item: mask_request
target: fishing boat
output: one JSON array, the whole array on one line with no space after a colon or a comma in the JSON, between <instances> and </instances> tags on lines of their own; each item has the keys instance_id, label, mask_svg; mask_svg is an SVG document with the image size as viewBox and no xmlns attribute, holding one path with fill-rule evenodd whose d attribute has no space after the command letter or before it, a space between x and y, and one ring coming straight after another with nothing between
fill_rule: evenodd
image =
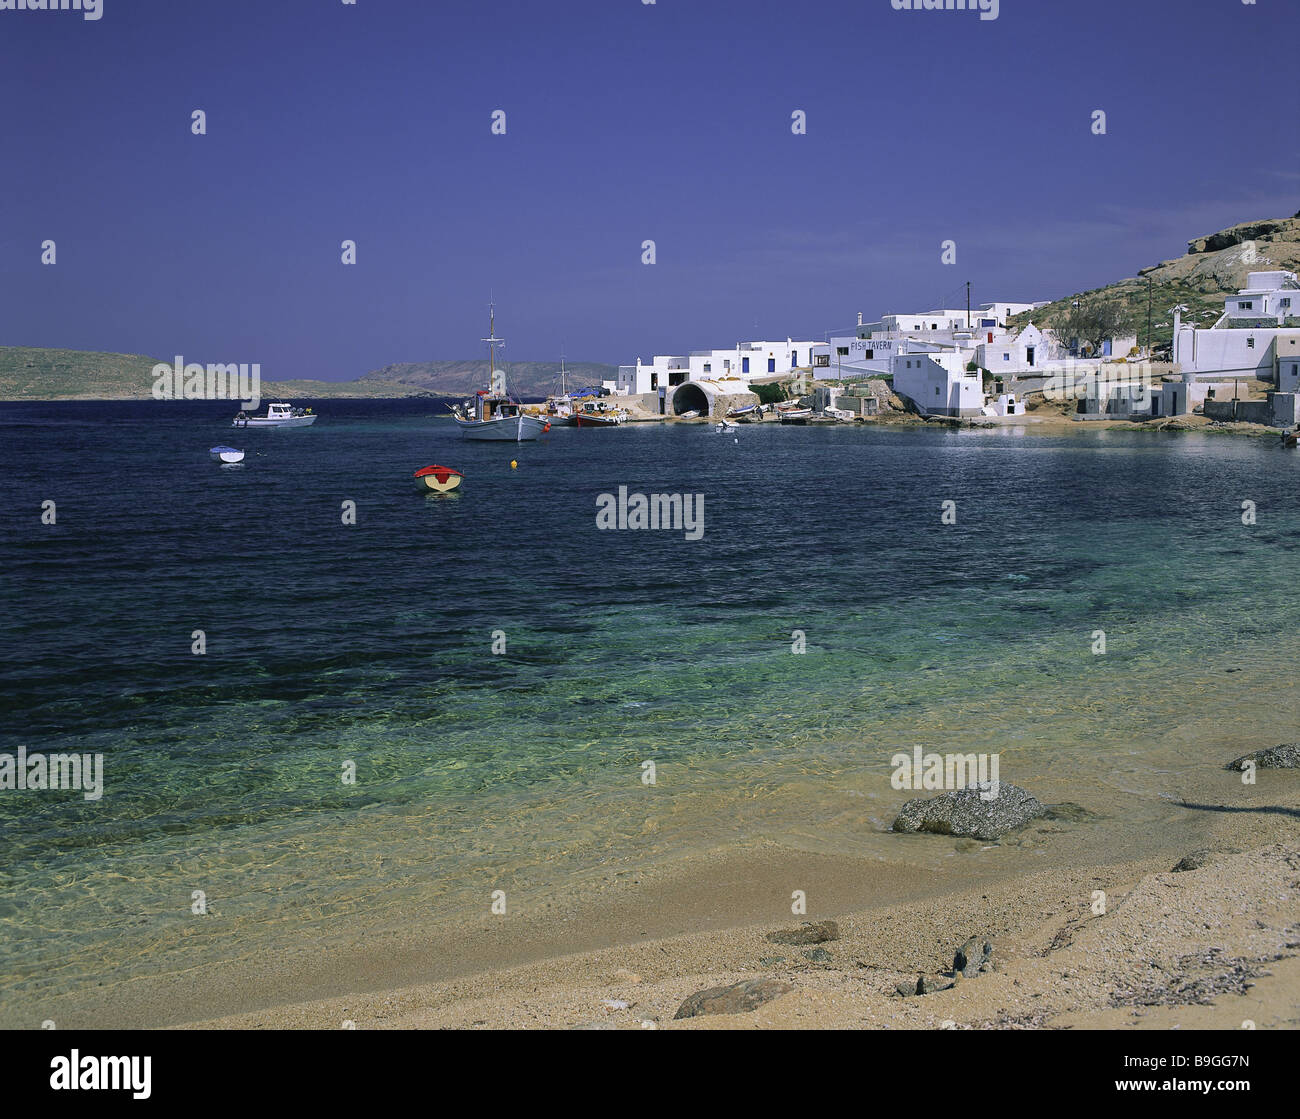
<instances>
[{"instance_id":1,"label":"fishing boat","mask_svg":"<svg viewBox=\"0 0 1300 1119\"><path fill-rule=\"evenodd\" d=\"M793 408L779 411L780 422L784 424L806 424L813 415L812 408Z\"/></svg>"},{"instance_id":2,"label":"fishing boat","mask_svg":"<svg viewBox=\"0 0 1300 1119\"><path fill-rule=\"evenodd\" d=\"M548 396L539 414L553 426L574 426L574 402L567 390L567 376L562 355L560 377L560 394Z\"/></svg>"},{"instance_id":3,"label":"fishing boat","mask_svg":"<svg viewBox=\"0 0 1300 1119\"><path fill-rule=\"evenodd\" d=\"M460 472L452 468L435 464L421 468L413 473L413 477L417 486L422 492L433 493L447 493L457 489L461 483L463 476Z\"/></svg>"},{"instance_id":4,"label":"fishing boat","mask_svg":"<svg viewBox=\"0 0 1300 1119\"><path fill-rule=\"evenodd\" d=\"M464 438L475 440L513 441L517 442L536 439L550 428L550 423L545 419L527 413L522 405L508 396L505 383L504 370L498 370L495 365L495 349L504 342L495 336L494 304L490 311L490 335L482 340L488 344L490 359L490 381L488 390L479 390L472 401L450 406L454 419Z\"/></svg>"},{"instance_id":5,"label":"fishing boat","mask_svg":"<svg viewBox=\"0 0 1300 1119\"><path fill-rule=\"evenodd\" d=\"M755 417L762 414L759 410L761 406L758 403L730 408L726 414L726 419L746 419Z\"/></svg>"},{"instance_id":6,"label":"fishing boat","mask_svg":"<svg viewBox=\"0 0 1300 1119\"><path fill-rule=\"evenodd\" d=\"M1287 448L1296 448L1298 440L1300 440L1300 431L1294 432L1290 432L1282 431L1281 436L1283 446Z\"/></svg>"},{"instance_id":7,"label":"fishing boat","mask_svg":"<svg viewBox=\"0 0 1300 1119\"><path fill-rule=\"evenodd\" d=\"M699 418L701 414L699 410L690 410L680 413L678 419L690 419Z\"/></svg>"},{"instance_id":8,"label":"fishing boat","mask_svg":"<svg viewBox=\"0 0 1300 1119\"><path fill-rule=\"evenodd\" d=\"M614 427L624 422L627 415L620 409L612 409L602 404L589 404L573 413L573 422L576 427Z\"/></svg>"},{"instance_id":9,"label":"fishing boat","mask_svg":"<svg viewBox=\"0 0 1300 1119\"><path fill-rule=\"evenodd\" d=\"M264 416L250 416L241 410L232 422L233 427L247 428L270 427L304 427L313 424L317 418L311 408L297 408L286 402L272 402L267 404L267 410Z\"/></svg>"},{"instance_id":10,"label":"fishing boat","mask_svg":"<svg viewBox=\"0 0 1300 1119\"><path fill-rule=\"evenodd\" d=\"M215 460L224 463L239 463L245 458L245 452L241 450L226 446L218 446L210 448L210 456Z\"/></svg>"}]
</instances>

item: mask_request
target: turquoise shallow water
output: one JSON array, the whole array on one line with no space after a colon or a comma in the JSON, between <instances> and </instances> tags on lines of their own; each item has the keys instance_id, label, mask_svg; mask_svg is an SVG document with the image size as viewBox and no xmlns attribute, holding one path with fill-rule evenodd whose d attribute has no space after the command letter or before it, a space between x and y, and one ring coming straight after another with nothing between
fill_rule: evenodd
<instances>
[{"instance_id":1,"label":"turquoise shallow water","mask_svg":"<svg viewBox=\"0 0 1300 1119\"><path fill-rule=\"evenodd\" d=\"M764 839L828 850L873 850L902 795L889 788L890 756L908 748L1002 752L1001 776L1052 798L1106 804L1133 829L1156 828L1190 766L1296 722L1287 676L1300 631L1296 489L1300 460L1271 441L1151 433L743 428L734 439L694 427L554 432L538 445L463 444L430 402L320 402L321 421L306 431L230 433L223 405L84 405L0 406L10 468L3 477L3 740L0 749L104 754L105 797L89 804L76 792L0 791L0 999L11 1007L102 975L172 967L315 930L472 904L496 887L542 896L603 868ZM623 485L634 491L705 494L705 534L597 531L596 496ZM432 461L460 467L467 480L456 497L426 499L411 488L410 471ZM193 889L234 923L190 932ZM205 449L226 441L250 451L240 468L211 464ZM57 501L57 525L39 523L45 499ZM1256 502L1258 524L1242 525L1241 501ZM941 524L942 501L957 502L957 524ZM190 653L193 630L206 631L207 654ZM1093 631L1107 632L1107 655L1091 654ZM357 525L341 523L343 501L358 503ZM641 783L644 760L659 767L656 787ZM804 632L807 652L791 653L793 631Z\"/></svg>"}]
</instances>

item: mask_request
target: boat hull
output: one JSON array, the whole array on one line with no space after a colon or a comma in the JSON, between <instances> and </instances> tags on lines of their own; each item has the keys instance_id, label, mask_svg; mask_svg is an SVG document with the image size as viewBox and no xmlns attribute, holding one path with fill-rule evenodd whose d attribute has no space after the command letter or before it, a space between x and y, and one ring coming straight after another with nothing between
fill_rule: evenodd
<instances>
[{"instance_id":1,"label":"boat hull","mask_svg":"<svg viewBox=\"0 0 1300 1119\"><path fill-rule=\"evenodd\" d=\"M316 415L303 416L280 419L252 418L232 421L232 427L243 428L264 428L303 427L312 425L318 419Z\"/></svg>"},{"instance_id":2,"label":"boat hull","mask_svg":"<svg viewBox=\"0 0 1300 1119\"><path fill-rule=\"evenodd\" d=\"M475 420L466 420L459 417L453 417L464 438L479 441L511 441L516 442L533 440L541 435L548 425L534 417L523 415L491 419L483 421Z\"/></svg>"},{"instance_id":3,"label":"boat hull","mask_svg":"<svg viewBox=\"0 0 1300 1119\"><path fill-rule=\"evenodd\" d=\"M416 486L421 492L432 493L448 493L454 491L460 486L463 476L456 470L436 465L432 465L416 471L413 476Z\"/></svg>"},{"instance_id":4,"label":"boat hull","mask_svg":"<svg viewBox=\"0 0 1300 1119\"><path fill-rule=\"evenodd\" d=\"M622 422L621 418L610 416L578 414L573 417L573 425L582 428L610 428L619 426Z\"/></svg>"}]
</instances>

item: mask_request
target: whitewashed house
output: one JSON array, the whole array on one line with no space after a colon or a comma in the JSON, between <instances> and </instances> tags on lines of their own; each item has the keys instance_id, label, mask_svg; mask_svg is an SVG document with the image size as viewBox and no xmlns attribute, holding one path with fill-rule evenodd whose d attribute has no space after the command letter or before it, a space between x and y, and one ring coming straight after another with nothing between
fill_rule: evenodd
<instances>
[{"instance_id":1,"label":"whitewashed house","mask_svg":"<svg viewBox=\"0 0 1300 1119\"><path fill-rule=\"evenodd\" d=\"M1182 307L1174 310L1173 362L1181 367L1184 377L1203 380L1210 379L1256 378L1276 382L1280 379L1282 362L1297 352L1296 347L1300 334L1300 281L1295 273L1286 271L1248 272L1247 287L1225 300L1225 311L1211 327L1202 329L1182 321Z\"/></svg>"},{"instance_id":2,"label":"whitewashed house","mask_svg":"<svg viewBox=\"0 0 1300 1119\"><path fill-rule=\"evenodd\" d=\"M637 359L635 365L620 366L616 383L618 394L635 395L673 388L687 381L724 380L733 378L758 380L790 374L800 370L814 369L819 373L829 366L829 346L825 343L787 338L783 341L762 341L742 342L729 349L694 350L689 355L656 355L649 364Z\"/></svg>"},{"instance_id":3,"label":"whitewashed house","mask_svg":"<svg viewBox=\"0 0 1300 1119\"><path fill-rule=\"evenodd\" d=\"M1017 334L1005 333L998 339L990 333L988 339L976 344L974 361L980 366L999 376L1041 372L1057 355L1057 347L1052 339L1031 322Z\"/></svg>"},{"instance_id":4,"label":"whitewashed house","mask_svg":"<svg viewBox=\"0 0 1300 1119\"><path fill-rule=\"evenodd\" d=\"M978 416L983 415L984 395L980 372L967 371L965 357L959 352L923 354L902 354L893 359L893 389L896 394L910 401L923 415Z\"/></svg>"}]
</instances>

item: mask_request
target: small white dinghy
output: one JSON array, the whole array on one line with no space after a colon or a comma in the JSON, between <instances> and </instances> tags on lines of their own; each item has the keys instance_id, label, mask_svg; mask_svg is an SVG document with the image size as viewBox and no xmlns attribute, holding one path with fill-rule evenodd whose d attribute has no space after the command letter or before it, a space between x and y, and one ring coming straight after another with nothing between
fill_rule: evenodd
<instances>
[{"instance_id":1,"label":"small white dinghy","mask_svg":"<svg viewBox=\"0 0 1300 1119\"><path fill-rule=\"evenodd\" d=\"M210 449L210 455L215 461L219 461L223 463L241 463L245 456L245 452L241 450L226 446L218 446Z\"/></svg>"}]
</instances>

